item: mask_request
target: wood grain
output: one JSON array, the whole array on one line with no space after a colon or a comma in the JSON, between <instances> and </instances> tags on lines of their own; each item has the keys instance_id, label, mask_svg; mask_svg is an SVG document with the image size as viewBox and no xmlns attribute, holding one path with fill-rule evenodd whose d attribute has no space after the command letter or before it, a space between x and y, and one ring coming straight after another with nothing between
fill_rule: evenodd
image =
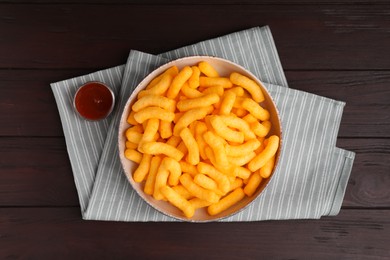
<instances>
[{"instance_id":1,"label":"wood grain","mask_svg":"<svg viewBox=\"0 0 390 260\"><path fill-rule=\"evenodd\" d=\"M390 5L388 0L290 0L225 0L0 0L0 255L1 259L239 259L390 259L390 76ZM296 89L346 102L337 142L338 147L357 152L340 213L336 216L313 220L194 224L184 223L138 223L83 221L59 116L50 83L125 63L130 49L156 54L251 27L265 25L270 26L290 87Z\"/></svg>"},{"instance_id":2,"label":"wood grain","mask_svg":"<svg viewBox=\"0 0 390 260\"><path fill-rule=\"evenodd\" d=\"M59 81L63 79L79 76L91 72L86 70L76 71L58 71L22 70L0 70L0 109L3 113L0 113L0 120L2 123L0 130L0 136L64 136L58 111L53 94L50 87L50 83Z\"/></svg>"},{"instance_id":3,"label":"wood grain","mask_svg":"<svg viewBox=\"0 0 390 260\"><path fill-rule=\"evenodd\" d=\"M390 70L390 59L387 59L390 42L389 31L390 26L389 5L244 5L237 4L217 5L113 5L87 4L83 5L61 4L20 5L2 4L0 10L0 58L0 68L97 68L114 66L125 62L130 49L134 49L155 54L215 37L256 26L269 25L271 29L285 69L304 70Z\"/></svg>"},{"instance_id":4,"label":"wood grain","mask_svg":"<svg viewBox=\"0 0 390 260\"><path fill-rule=\"evenodd\" d=\"M179 223L128 223L85 221L81 220L78 208L0 208L0 258L5 259L31 258L38 259L79 259L104 258L115 259L119 258L134 259L222 259L305 259L309 258L322 259L388 259L390 252L388 245L390 238L390 210L344 210L336 217L327 217L320 220L285 221L272 221L241 223L217 223L201 224Z\"/></svg>"},{"instance_id":5,"label":"wood grain","mask_svg":"<svg viewBox=\"0 0 390 260\"><path fill-rule=\"evenodd\" d=\"M0 206L51 206L55 205L68 206L79 206L78 199L71 168L67 153L64 139L58 138L0 138Z\"/></svg>"},{"instance_id":6,"label":"wood grain","mask_svg":"<svg viewBox=\"0 0 390 260\"><path fill-rule=\"evenodd\" d=\"M346 102L339 132L339 137L389 137L390 129L390 90L389 86L390 80L390 73L386 71L334 71L330 72L326 71L287 71L286 76L291 88L300 90L341 101Z\"/></svg>"},{"instance_id":7,"label":"wood grain","mask_svg":"<svg viewBox=\"0 0 390 260\"><path fill-rule=\"evenodd\" d=\"M309 0L266 0L258 1L254 2L250 0L223 0L225 1L217 0L0 0L0 3L25 4L27 3L32 4L50 4L54 3L57 4L96 4L113 5L117 4L120 5L124 4L131 5L197 5L201 4L204 5L281 5L285 4L304 5L328 4L341 5L354 5L359 4L366 5L370 4L381 5L385 5L389 2L385 0L344 0L340 1L336 0L321 0L317 1Z\"/></svg>"},{"instance_id":8,"label":"wood grain","mask_svg":"<svg viewBox=\"0 0 390 260\"><path fill-rule=\"evenodd\" d=\"M390 183L390 139L357 139L353 138L344 139L338 139L337 146L355 152L356 155L352 171L347 187L343 203L343 207L372 208L389 208L390 204L390 191L389 187Z\"/></svg>"},{"instance_id":9,"label":"wood grain","mask_svg":"<svg viewBox=\"0 0 390 260\"><path fill-rule=\"evenodd\" d=\"M390 72L385 71L287 71L286 76L291 88L300 90L346 102L339 133L339 137L390 137L390 87ZM50 83L85 74L93 71L91 70L0 70L0 111L0 120L2 124L0 135L5 136L63 136L63 131L53 95L50 87Z\"/></svg>"},{"instance_id":10,"label":"wood grain","mask_svg":"<svg viewBox=\"0 0 390 260\"><path fill-rule=\"evenodd\" d=\"M79 206L77 195L64 140L60 138L4 138L0 139L0 206ZM388 188L390 184L390 139L342 139L338 139L338 147L351 150L357 153L354 165L346 192L343 207L364 208L390 208L390 192Z\"/></svg>"}]
</instances>

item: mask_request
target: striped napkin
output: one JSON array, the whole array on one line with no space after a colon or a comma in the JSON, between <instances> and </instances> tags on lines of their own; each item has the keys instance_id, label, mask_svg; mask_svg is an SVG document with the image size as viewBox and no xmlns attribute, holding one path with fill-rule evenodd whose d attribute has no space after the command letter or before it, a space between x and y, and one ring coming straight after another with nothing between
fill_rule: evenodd
<instances>
[{"instance_id":1,"label":"striped napkin","mask_svg":"<svg viewBox=\"0 0 390 260\"><path fill-rule=\"evenodd\" d=\"M50 84L58 106L79 199L83 219L90 220L131 221L177 221L152 208L139 197L129 184L122 170L117 149L117 131L122 110L132 91L143 78L153 70L166 62L183 56L200 55L210 55L228 59L248 69L265 83L279 110L284 132L281 160L272 180L259 198L243 211L221 221L251 221L285 219L317 219L322 216L337 215L341 207L347 182L352 168L355 154L335 146L342 113L345 103L316 95L288 88L286 81L269 26L253 28L202 42L155 56L137 51L131 51L126 64L79 77ZM93 80L98 80L111 86L117 98L116 106L111 116L99 122L91 122L83 120L73 111L72 100L77 88L84 83Z\"/></svg>"}]
</instances>

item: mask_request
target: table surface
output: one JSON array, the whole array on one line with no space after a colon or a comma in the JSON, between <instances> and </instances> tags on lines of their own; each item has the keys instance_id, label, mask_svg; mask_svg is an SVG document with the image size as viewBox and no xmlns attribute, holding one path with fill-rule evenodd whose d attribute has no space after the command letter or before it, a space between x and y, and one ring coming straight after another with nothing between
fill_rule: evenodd
<instances>
[{"instance_id":1,"label":"table surface","mask_svg":"<svg viewBox=\"0 0 390 260\"><path fill-rule=\"evenodd\" d=\"M390 259L390 4L384 0L324 1L297 0L293 1L215 0L148 0L144 1L106 0L35 0L0 0L0 255L1 259L31 258L36 259L66 258L179 258L202 259L206 258L245 259ZM318 220L272 221L241 223L215 223L201 224L179 223L129 223L82 221L78 199L57 107L49 83L54 82L125 63L130 48L154 54L252 27L270 25L290 87L346 102L337 142L338 147L356 152L356 158L339 215Z\"/></svg>"}]
</instances>

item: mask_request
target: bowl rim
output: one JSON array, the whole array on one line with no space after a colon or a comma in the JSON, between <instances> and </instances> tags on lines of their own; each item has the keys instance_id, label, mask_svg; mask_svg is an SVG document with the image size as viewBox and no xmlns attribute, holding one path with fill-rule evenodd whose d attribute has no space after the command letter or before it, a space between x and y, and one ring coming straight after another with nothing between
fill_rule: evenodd
<instances>
[{"instance_id":1,"label":"bowl rim","mask_svg":"<svg viewBox=\"0 0 390 260\"><path fill-rule=\"evenodd\" d=\"M155 68L140 81L132 91L130 95L127 99L121 111L120 121L118 127L118 148L122 170L126 177L132 188L144 202L162 214L179 221L195 223L201 223L216 222L233 216L241 212L251 205L261 196L270 185L270 184L274 178L274 174L280 166L280 159L283 149L283 132L281 119L279 111L273 98L261 80L250 71L244 67L228 59L210 55L192 55L171 60ZM129 112L128 109L139 91L145 88L150 81L170 67L176 65L182 61L191 60L195 60L194 65L203 59L211 59L226 63L235 66L245 72L253 80L258 83L260 83L262 91L266 92L270 102L272 105L276 115L279 128L279 146L275 160L274 168L267 182L258 194L253 196L249 202L245 205L231 213L226 215L208 219L197 219L187 218L183 215L182 217L176 216L160 209L143 197L146 196L151 196L134 187L132 176L127 174L124 164L122 160L129 160L125 158L121 149L121 135L123 135L122 129L122 125L124 122L129 125L126 121Z\"/></svg>"}]
</instances>

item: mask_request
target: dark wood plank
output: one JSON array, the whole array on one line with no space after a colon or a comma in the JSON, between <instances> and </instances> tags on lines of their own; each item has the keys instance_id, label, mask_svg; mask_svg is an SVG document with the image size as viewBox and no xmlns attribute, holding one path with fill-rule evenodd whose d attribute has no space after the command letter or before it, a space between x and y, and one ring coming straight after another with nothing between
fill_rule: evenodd
<instances>
[{"instance_id":1,"label":"dark wood plank","mask_svg":"<svg viewBox=\"0 0 390 260\"><path fill-rule=\"evenodd\" d=\"M31 258L36 259L90 259L95 258L124 259L235 259L382 259L388 259L390 255L390 210L344 210L336 217L326 217L321 220L277 221L238 223L217 223L201 224L179 223L125 223L86 221L81 220L78 208L0 208L0 258L5 259Z\"/></svg>"},{"instance_id":2,"label":"dark wood plank","mask_svg":"<svg viewBox=\"0 0 390 260\"><path fill-rule=\"evenodd\" d=\"M77 194L64 141L62 138L0 138L0 206L78 206ZM390 139L338 139L338 146L345 149L351 150L357 153L351 176L348 184L343 207L366 208L390 208L390 192L388 188L390 184Z\"/></svg>"},{"instance_id":3,"label":"dark wood plank","mask_svg":"<svg viewBox=\"0 0 390 260\"><path fill-rule=\"evenodd\" d=\"M352 71L287 71L286 75L291 88L297 89L346 102L339 133L339 137L390 137L390 89L390 71L364 71L360 72ZM54 98L49 83L58 81L92 72L91 70L0 70L0 111L0 120L2 124L0 131L0 136L63 136L63 132Z\"/></svg>"},{"instance_id":4,"label":"dark wood plank","mask_svg":"<svg viewBox=\"0 0 390 260\"><path fill-rule=\"evenodd\" d=\"M59 81L63 79L70 78L86 74L93 71L84 70L70 71L64 70L64 71L16 70L0 70L0 109L3 113L0 113L0 120L2 123L0 130L0 136L63 136L63 132L59 115L54 96L51 90L50 83Z\"/></svg>"},{"instance_id":5,"label":"dark wood plank","mask_svg":"<svg viewBox=\"0 0 390 260\"><path fill-rule=\"evenodd\" d=\"M390 183L390 139L353 139L338 139L337 146L349 150L354 151L356 155L351 175L348 184L343 203L343 207L362 207L373 208L390 207L390 191L389 187Z\"/></svg>"},{"instance_id":6,"label":"dark wood plank","mask_svg":"<svg viewBox=\"0 0 390 260\"><path fill-rule=\"evenodd\" d=\"M174 4L181 5L200 5L198 4L207 5L238 5L236 4L245 5L266 5L273 4L271 5L294 4L300 5L311 4L333 4L337 5L354 4L374 4L378 5L383 4L388 4L388 0L344 0L340 1L336 0L321 0L317 1L311 0L266 0L258 1L254 2L250 0L223 0L225 1L217 0L77 0L9 0L0 0L0 3L26 4L39 4L43 3L45 4L49 3L64 4L107 4L111 5L115 4L154 5L170 5Z\"/></svg>"},{"instance_id":7,"label":"dark wood plank","mask_svg":"<svg viewBox=\"0 0 390 260\"><path fill-rule=\"evenodd\" d=\"M71 168L64 139L60 138L0 138L0 206L50 206L54 205L69 206L79 206L78 199Z\"/></svg>"},{"instance_id":8,"label":"dark wood plank","mask_svg":"<svg viewBox=\"0 0 390 260\"><path fill-rule=\"evenodd\" d=\"M344 137L389 137L390 129L390 90L389 86L390 80L390 73L387 71L360 71L362 72L350 71L329 72L321 71L287 71L286 76L291 88L300 90L337 100L346 102L339 132L339 136Z\"/></svg>"},{"instance_id":9,"label":"dark wood plank","mask_svg":"<svg viewBox=\"0 0 390 260\"><path fill-rule=\"evenodd\" d=\"M390 60L388 56L390 15L390 5L228 5L100 5L45 5L24 5L2 4L0 10L0 58L0 68L92 68L113 66L125 62L129 49L136 49L155 54L193 43L255 26L270 25L285 69L294 69L369 70L390 69Z\"/></svg>"}]
</instances>

